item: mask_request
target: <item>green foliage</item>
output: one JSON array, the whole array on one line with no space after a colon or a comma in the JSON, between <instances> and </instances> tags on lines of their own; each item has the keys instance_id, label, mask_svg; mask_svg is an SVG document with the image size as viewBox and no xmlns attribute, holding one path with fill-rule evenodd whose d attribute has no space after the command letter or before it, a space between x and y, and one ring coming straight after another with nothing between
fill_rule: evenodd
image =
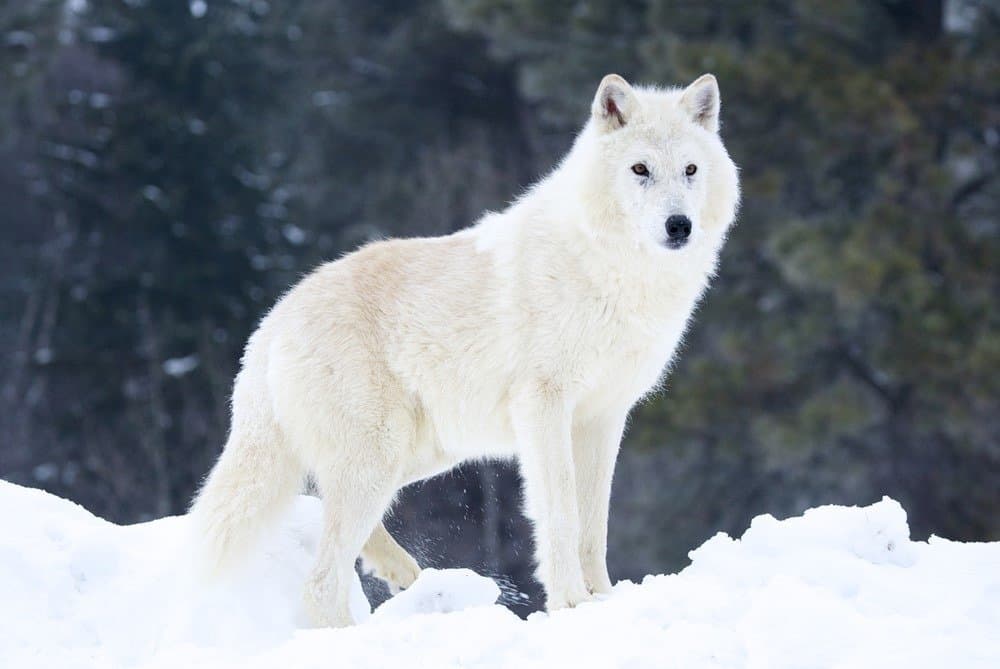
<instances>
[{"instance_id":1,"label":"green foliage","mask_svg":"<svg viewBox=\"0 0 1000 669\"><path fill-rule=\"evenodd\" d=\"M50 65L61 30L61 15L65 3L58 0L34 0L30 2L7 3L0 8L0 81L2 88L0 99L0 145L9 138L13 125L33 122L27 113L32 104L32 97L37 96L39 75Z\"/></svg>"},{"instance_id":2,"label":"green foliage","mask_svg":"<svg viewBox=\"0 0 1000 669\"><path fill-rule=\"evenodd\" d=\"M72 18L74 50L103 75L87 89L72 91L56 106L56 120L42 132L52 187L48 199L63 212L72 241L62 261L67 268L55 288L62 296L52 347L55 355L44 371L54 384L76 391L60 399L63 405L43 408L68 439L92 440L86 449L100 454L80 463L84 471L106 466L110 450L123 460L119 467L133 471L138 491L153 492L157 513L171 512L188 497L192 474L188 465L193 455L201 462L211 457L186 432L193 427L176 420L193 406L218 403L228 385L238 353L255 320L277 293L290 264L281 231L288 213L281 181L282 155L272 150L263 125L281 97L279 83L289 73L281 58L290 46L281 18L246 3L214 3L203 16L194 16L186 2L150 3L92 0ZM122 454L115 440L101 448L80 428L90 420L114 432L131 432L138 447ZM219 440L222 426L200 429L202 439ZM180 374L166 360L187 360L193 368ZM99 376L79 373L92 368Z\"/></svg>"}]
</instances>

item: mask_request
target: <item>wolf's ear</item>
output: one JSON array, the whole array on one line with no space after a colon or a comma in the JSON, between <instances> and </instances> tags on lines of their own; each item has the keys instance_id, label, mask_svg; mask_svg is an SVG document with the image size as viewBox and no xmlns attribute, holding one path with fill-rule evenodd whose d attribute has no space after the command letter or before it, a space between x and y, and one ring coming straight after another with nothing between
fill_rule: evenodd
<instances>
[{"instance_id":1,"label":"wolf's ear","mask_svg":"<svg viewBox=\"0 0 1000 669\"><path fill-rule=\"evenodd\" d=\"M634 91L626 80L617 74L609 74L601 81L592 105L592 114L599 126L605 133L622 127L627 124L637 108L637 101Z\"/></svg>"},{"instance_id":2,"label":"wolf's ear","mask_svg":"<svg viewBox=\"0 0 1000 669\"><path fill-rule=\"evenodd\" d=\"M682 94L680 102L682 108L686 110L694 122L714 133L719 131L720 94L716 78L711 74L704 74L687 87Z\"/></svg>"}]
</instances>

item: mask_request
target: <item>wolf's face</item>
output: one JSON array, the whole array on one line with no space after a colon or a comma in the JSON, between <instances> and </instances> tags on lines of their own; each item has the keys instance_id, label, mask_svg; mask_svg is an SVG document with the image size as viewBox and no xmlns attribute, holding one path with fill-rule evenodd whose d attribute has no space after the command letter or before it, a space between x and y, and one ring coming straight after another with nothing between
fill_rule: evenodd
<instances>
[{"instance_id":1,"label":"wolf's face","mask_svg":"<svg viewBox=\"0 0 1000 669\"><path fill-rule=\"evenodd\" d=\"M706 74L682 91L634 88L618 75L609 75L602 81L593 104L593 121L597 134L595 158L608 202L615 212L611 219L621 226L616 232L626 235L657 253L677 253L705 247L718 248L733 218L738 200L738 184L735 166L729 158L718 135L719 91L714 77Z\"/></svg>"}]
</instances>

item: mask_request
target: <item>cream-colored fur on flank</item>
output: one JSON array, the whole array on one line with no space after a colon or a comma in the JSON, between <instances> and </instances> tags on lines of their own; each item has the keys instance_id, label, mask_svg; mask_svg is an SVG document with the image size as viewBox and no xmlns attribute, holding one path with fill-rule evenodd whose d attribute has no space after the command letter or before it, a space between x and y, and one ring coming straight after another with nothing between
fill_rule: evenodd
<instances>
[{"instance_id":1,"label":"cream-colored fur on flank","mask_svg":"<svg viewBox=\"0 0 1000 669\"><path fill-rule=\"evenodd\" d=\"M315 478L324 500L325 524L317 563L305 594L306 607L317 625L349 625L348 593L357 556L395 587L407 587L420 568L384 529L380 520L399 488L476 458L517 456L523 473L527 511L535 526L538 572L550 609L574 605L611 588L605 562L608 507L613 469L629 408L656 387L712 274L739 201L737 171L718 137L719 92L714 77L707 74L685 89L634 88L615 74L601 81L589 119L562 164L502 213L487 213L475 226L445 237L379 241L315 270L277 303L249 340L234 389L231 432L223 453L193 505L203 547L199 557L208 573L226 569L248 547L262 526L296 494L306 471ZM694 228L689 243L678 250L666 246L665 220L672 214L688 215ZM649 176L636 175L631 166L644 163Z\"/></svg>"}]
</instances>

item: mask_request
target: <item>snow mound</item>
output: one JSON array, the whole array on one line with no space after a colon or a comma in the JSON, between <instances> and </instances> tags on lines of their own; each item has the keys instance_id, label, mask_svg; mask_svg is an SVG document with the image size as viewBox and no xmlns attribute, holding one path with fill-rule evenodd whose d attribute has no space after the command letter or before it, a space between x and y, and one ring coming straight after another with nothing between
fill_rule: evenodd
<instances>
[{"instance_id":1,"label":"snow mound","mask_svg":"<svg viewBox=\"0 0 1000 669\"><path fill-rule=\"evenodd\" d=\"M620 582L610 596L553 614L534 614L525 622L495 603L500 592L495 583L468 570L426 570L412 587L371 612L358 582L352 609L361 624L345 630L307 629L300 610L302 586L316 549L320 512L318 501L302 496L241 570L211 589L197 588L189 575L188 522L181 516L123 528L96 518L78 506L45 493L0 481L0 667L434 667L839 667L953 667L1000 668L1000 543L965 544L933 537L929 542L911 542L904 509L888 497L866 508L822 506L781 522L768 515L756 518L740 540L719 534L691 553L692 564L677 575L646 577L641 584Z\"/></svg>"},{"instance_id":2,"label":"snow mound","mask_svg":"<svg viewBox=\"0 0 1000 669\"><path fill-rule=\"evenodd\" d=\"M425 569L410 588L382 604L372 616L372 620L381 621L399 620L416 614L437 613L451 613L478 606L487 606L495 604L501 595L500 589L492 579L481 576L468 569L453 569L447 570Z\"/></svg>"}]
</instances>

